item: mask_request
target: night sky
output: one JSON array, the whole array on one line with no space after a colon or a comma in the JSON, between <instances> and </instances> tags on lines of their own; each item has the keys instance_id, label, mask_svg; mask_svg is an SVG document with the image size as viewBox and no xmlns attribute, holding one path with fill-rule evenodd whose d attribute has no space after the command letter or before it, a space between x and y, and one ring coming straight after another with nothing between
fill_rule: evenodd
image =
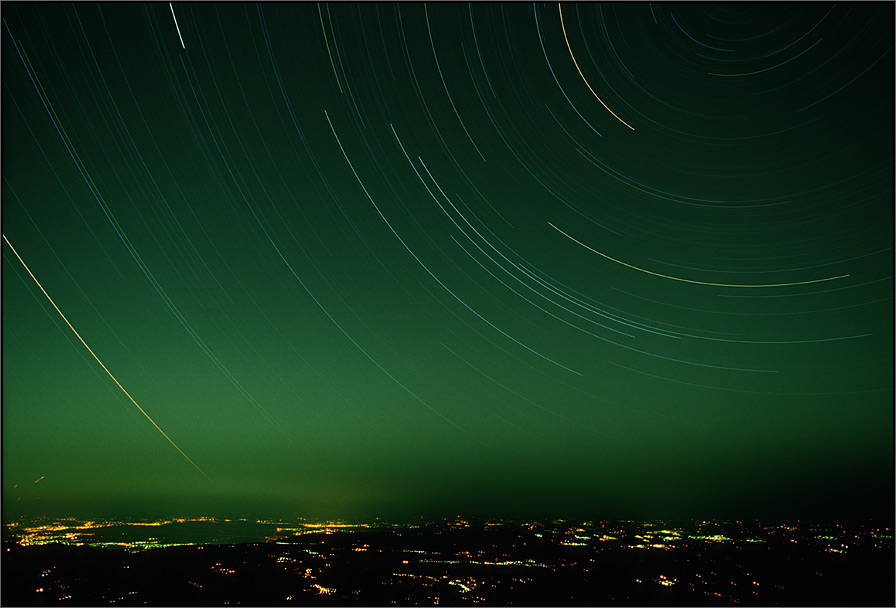
<instances>
[{"instance_id":1,"label":"night sky","mask_svg":"<svg viewBox=\"0 0 896 608\"><path fill-rule=\"evenodd\" d=\"M4 4L2 40L2 435L4 517L33 514L131 517L185 515L345 518L461 515L495 517L833 517L893 513L894 4L289 4Z\"/></svg>"}]
</instances>

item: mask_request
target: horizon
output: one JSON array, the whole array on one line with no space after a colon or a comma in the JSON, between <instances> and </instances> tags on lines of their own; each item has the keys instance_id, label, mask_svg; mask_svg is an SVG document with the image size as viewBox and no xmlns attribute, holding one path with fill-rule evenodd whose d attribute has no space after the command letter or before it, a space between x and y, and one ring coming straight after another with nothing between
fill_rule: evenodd
<instances>
[{"instance_id":1,"label":"horizon","mask_svg":"<svg viewBox=\"0 0 896 608\"><path fill-rule=\"evenodd\" d=\"M602 540L608 540L606 533L611 532L615 541L621 536L637 539L643 534L672 532L663 539L746 543L767 542L781 533L796 533L806 539L829 541L837 538L858 539L854 534L869 535L878 543L893 539L893 520L879 521L868 519L860 521L728 519L609 519L605 520L468 518L451 517L396 521L373 518L354 520L313 520L305 518L270 519L195 517L180 517L159 519L75 518L22 517L19 521L4 521L2 541L26 547L51 544L134 551L180 546L279 543L308 535L353 534L439 529L488 532L500 529L515 530L518 536L533 533L540 539L538 531L595 533L603 531ZM582 539L597 538L593 534Z\"/></svg>"},{"instance_id":2,"label":"horizon","mask_svg":"<svg viewBox=\"0 0 896 608\"><path fill-rule=\"evenodd\" d=\"M293 524L312 528L333 527L362 527L375 524L381 524L394 527L410 527L442 523L472 525L506 524L513 525L529 525L566 524L570 525L620 523L647 524L681 524L688 523L715 524L756 524L780 526L801 524L812 525L864 525L895 524L894 518L869 516L856 518L837 519L833 518L753 517L662 517L640 518L612 517L569 518L531 517L487 517L458 514L452 515L394 519L377 516L363 516L355 518L329 518L298 516L270 517L255 517L245 513L226 516L196 515L169 515L157 517L104 516L54 516L37 514L23 515L4 519L3 527L15 528L23 521L35 522L44 520L62 522L111 524L126 526L130 525L200 523L216 523Z\"/></svg>"}]
</instances>

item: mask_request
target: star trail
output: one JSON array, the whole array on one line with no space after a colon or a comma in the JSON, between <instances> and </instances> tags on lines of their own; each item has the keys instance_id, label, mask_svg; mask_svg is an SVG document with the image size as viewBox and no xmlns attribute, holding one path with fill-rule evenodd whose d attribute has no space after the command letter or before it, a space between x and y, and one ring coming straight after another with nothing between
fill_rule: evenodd
<instances>
[{"instance_id":1,"label":"star trail","mask_svg":"<svg viewBox=\"0 0 896 608\"><path fill-rule=\"evenodd\" d=\"M867 515L893 512L893 4L859 2L834 4L166 3L3 3L3 295L3 507L6 514L75 514L417 517L421 515L643 517Z\"/></svg>"}]
</instances>

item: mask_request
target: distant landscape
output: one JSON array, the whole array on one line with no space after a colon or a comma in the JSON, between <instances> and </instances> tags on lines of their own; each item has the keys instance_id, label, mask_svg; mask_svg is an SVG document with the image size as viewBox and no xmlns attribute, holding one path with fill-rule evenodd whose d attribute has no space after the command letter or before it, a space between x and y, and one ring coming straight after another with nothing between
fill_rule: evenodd
<instances>
[{"instance_id":1,"label":"distant landscape","mask_svg":"<svg viewBox=\"0 0 896 608\"><path fill-rule=\"evenodd\" d=\"M149 522L42 520L15 522L5 528L3 547L3 605L545 605L894 605L893 528L872 523L843 525L799 522L779 523L752 521L575 521L525 522L447 519L416 524L226 520L199 518Z\"/></svg>"}]
</instances>

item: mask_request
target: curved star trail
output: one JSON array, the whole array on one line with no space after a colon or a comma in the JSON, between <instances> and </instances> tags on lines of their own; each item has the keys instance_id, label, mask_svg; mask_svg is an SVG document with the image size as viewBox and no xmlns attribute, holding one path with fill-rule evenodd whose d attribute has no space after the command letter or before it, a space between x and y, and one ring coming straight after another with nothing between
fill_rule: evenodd
<instances>
[{"instance_id":1,"label":"curved star trail","mask_svg":"<svg viewBox=\"0 0 896 608\"><path fill-rule=\"evenodd\" d=\"M544 515L590 517L835 512L891 506L893 366L893 6L889 4L571 4L126 3L3 5L3 234L18 248L3 247L3 468L5 509L67 515L78 510L294 516Z\"/></svg>"}]
</instances>

